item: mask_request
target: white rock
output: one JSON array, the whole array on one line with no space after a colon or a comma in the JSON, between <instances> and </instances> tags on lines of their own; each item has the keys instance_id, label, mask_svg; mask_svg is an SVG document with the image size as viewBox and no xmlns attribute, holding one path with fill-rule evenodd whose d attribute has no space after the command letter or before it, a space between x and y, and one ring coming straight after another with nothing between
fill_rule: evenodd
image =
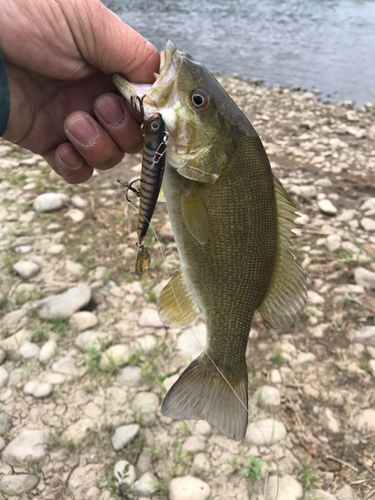
<instances>
[{"instance_id":1,"label":"white rock","mask_svg":"<svg viewBox=\"0 0 375 500\"><path fill-rule=\"evenodd\" d=\"M15 475L11 475L3 476L0 481L0 489L5 495L10 496L17 496L25 494L29 492L35 488L39 484L39 479L37 475L33 474L17 474Z\"/></svg>"},{"instance_id":2,"label":"white rock","mask_svg":"<svg viewBox=\"0 0 375 500\"><path fill-rule=\"evenodd\" d=\"M301 484L295 479L289 475L285 475L281 477L273 476L269 476L267 487L266 496L265 500L298 500L302 498L303 490Z\"/></svg>"},{"instance_id":3,"label":"white rock","mask_svg":"<svg viewBox=\"0 0 375 500\"><path fill-rule=\"evenodd\" d=\"M348 222L354 218L356 214L356 210L354 209L343 209L341 213L337 216L336 220L342 222Z\"/></svg>"},{"instance_id":4,"label":"white rock","mask_svg":"<svg viewBox=\"0 0 375 500\"><path fill-rule=\"evenodd\" d=\"M340 424L338 420L335 417L331 409L329 408L325 408L325 413L327 420L327 426L330 431L334 433L336 433L340 432Z\"/></svg>"},{"instance_id":5,"label":"white rock","mask_svg":"<svg viewBox=\"0 0 375 500\"><path fill-rule=\"evenodd\" d=\"M4 367L0 366L0 389L6 386L6 385L8 381L9 375L7 371Z\"/></svg>"},{"instance_id":6,"label":"white rock","mask_svg":"<svg viewBox=\"0 0 375 500\"><path fill-rule=\"evenodd\" d=\"M64 215L72 220L77 223L82 221L84 219L85 215L85 213L78 209L71 209Z\"/></svg>"},{"instance_id":7,"label":"white rock","mask_svg":"<svg viewBox=\"0 0 375 500\"><path fill-rule=\"evenodd\" d=\"M121 344L117 344L110 347L101 355L100 366L104 369L109 368L114 365L116 366L120 366L124 365L128 363L130 354L129 347L126 345Z\"/></svg>"},{"instance_id":8,"label":"white rock","mask_svg":"<svg viewBox=\"0 0 375 500\"><path fill-rule=\"evenodd\" d=\"M10 442L3 452L2 457L3 461L13 466L24 466L25 462L29 463L33 463L41 461L44 459L47 453L47 441L48 435L47 431L37 430L30 430L24 429Z\"/></svg>"},{"instance_id":9,"label":"white rock","mask_svg":"<svg viewBox=\"0 0 375 500\"><path fill-rule=\"evenodd\" d=\"M297 357L296 362L298 364L303 364L307 363L312 362L316 359L314 354L312 353L302 353Z\"/></svg>"},{"instance_id":10,"label":"white rock","mask_svg":"<svg viewBox=\"0 0 375 500\"><path fill-rule=\"evenodd\" d=\"M143 310L138 322L139 326L146 327L160 328L164 326L159 317L157 310L152 308L147 308Z\"/></svg>"},{"instance_id":11,"label":"white rock","mask_svg":"<svg viewBox=\"0 0 375 500\"><path fill-rule=\"evenodd\" d=\"M261 387L255 392L255 396L256 400L259 404L264 404L272 406L279 406L281 402L281 398L279 390L277 388L270 386L266 385Z\"/></svg>"},{"instance_id":12,"label":"white rock","mask_svg":"<svg viewBox=\"0 0 375 500\"><path fill-rule=\"evenodd\" d=\"M156 347L157 343L156 338L152 335L145 335L147 336L139 337L136 339L136 343L139 345L140 349L146 353L150 352L151 351Z\"/></svg>"},{"instance_id":13,"label":"white rock","mask_svg":"<svg viewBox=\"0 0 375 500\"><path fill-rule=\"evenodd\" d=\"M139 415L140 421L143 426L149 427L153 425L155 421L155 413L159 405L159 399L157 395L153 393L149 392L141 392L137 394L132 403L132 406L135 413Z\"/></svg>"},{"instance_id":14,"label":"white rock","mask_svg":"<svg viewBox=\"0 0 375 500\"><path fill-rule=\"evenodd\" d=\"M71 199L72 204L77 208L83 208L87 207L88 203L88 202L79 196L78 195L74 195Z\"/></svg>"},{"instance_id":15,"label":"white rock","mask_svg":"<svg viewBox=\"0 0 375 500\"><path fill-rule=\"evenodd\" d=\"M123 448L127 444L135 438L138 433L140 428L138 424L131 424L127 425L121 426L116 429L114 434L111 438L113 449L117 451Z\"/></svg>"},{"instance_id":16,"label":"white rock","mask_svg":"<svg viewBox=\"0 0 375 500\"><path fill-rule=\"evenodd\" d=\"M23 389L24 393L40 399L48 397L52 393L53 389L53 385L51 383L47 382L41 383L37 381L29 381L24 387Z\"/></svg>"},{"instance_id":17,"label":"white rock","mask_svg":"<svg viewBox=\"0 0 375 500\"><path fill-rule=\"evenodd\" d=\"M288 190L291 194L295 194L304 198L307 199L315 198L317 194L316 186L312 185L291 185L289 189Z\"/></svg>"},{"instance_id":18,"label":"white rock","mask_svg":"<svg viewBox=\"0 0 375 500\"><path fill-rule=\"evenodd\" d=\"M206 437L207 437L211 436L212 432L212 428L210 424L205 420L198 420L195 425L195 432L199 435Z\"/></svg>"},{"instance_id":19,"label":"white rock","mask_svg":"<svg viewBox=\"0 0 375 500\"><path fill-rule=\"evenodd\" d=\"M91 290L86 284L79 284L79 285L70 289L65 293L48 297L39 301L34 305L34 309L41 318L46 319L65 319L70 317L74 313L89 303L91 296Z\"/></svg>"},{"instance_id":20,"label":"white rock","mask_svg":"<svg viewBox=\"0 0 375 500\"><path fill-rule=\"evenodd\" d=\"M20 246L16 246L14 250L18 253L22 254L26 254L32 252L33 249L32 246L28 245L24 245Z\"/></svg>"},{"instance_id":21,"label":"white rock","mask_svg":"<svg viewBox=\"0 0 375 500\"><path fill-rule=\"evenodd\" d=\"M77 332L81 332L90 329L94 327L98 324L98 320L97 316L93 313L88 311L79 311L70 316L69 323L73 328Z\"/></svg>"},{"instance_id":22,"label":"white rock","mask_svg":"<svg viewBox=\"0 0 375 500\"><path fill-rule=\"evenodd\" d=\"M37 344L27 341L21 345L19 351L22 357L27 358L34 358L39 356L40 350L39 346Z\"/></svg>"},{"instance_id":23,"label":"white rock","mask_svg":"<svg viewBox=\"0 0 375 500\"><path fill-rule=\"evenodd\" d=\"M65 249L65 245L61 244L55 244L48 247L47 252L52 255L57 255L61 254L64 250Z\"/></svg>"},{"instance_id":24,"label":"white rock","mask_svg":"<svg viewBox=\"0 0 375 500\"><path fill-rule=\"evenodd\" d=\"M34 262L30 261L23 261L21 260L17 262L12 266L13 269L21 278L26 280L31 278L38 274L40 270L40 266Z\"/></svg>"},{"instance_id":25,"label":"white rock","mask_svg":"<svg viewBox=\"0 0 375 500\"><path fill-rule=\"evenodd\" d=\"M53 385L58 385L64 382L65 382L66 378L63 374L57 373L45 373L44 378L44 382L47 382Z\"/></svg>"},{"instance_id":26,"label":"white rock","mask_svg":"<svg viewBox=\"0 0 375 500\"><path fill-rule=\"evenodd\" d=\"M375 326L368 326L361 330L362 331L356 333L355 336L355 342L357 342L369 345L375 346Z\"/></svg>"},{"instance_id":27,"label":"white rock","mask_svg":"<svg viewBox=\"0 0 375 500\"><path fill-rule=\"evenodd\" d=\"M78 278L82 276L86 273L86 269L85 268L82 264L69 260L68 259L65 263L65 269L67 273L74 277Z\"/></svg>"},{"instance_id":28,"label":"white rock","mask_svg":"<svg viewBox=\"0 0 375 500\"><path fill-rule=\"evenodd\" d=\"M157 491L158 487L158 480L156 476L150 472L145 472L134 484L134 490L135 494L146 498L150 497Z\"/></svg>"},{"instance_id":29,"label":"white rock","mask_svg":"<svg viewBox=\"0 0 375 500\"><path fill-rule=\"evenodd\" d=\"M375 220L371 218L367 217L365 217L360 220L360 225L367 231L375 231Z\"/></svg>"},{"instance_id":30,"label":"white rock","mask_svg":"<svg viewBox=\"0 0 375 500\"><path fill-rule=\"evenodd\" d=\"M112 340L112 335L108 333L91 330L88 330L83 332L78 335L75 341L75 345L85 353L91 349L95 349L99 351L108 345Z\"/></svg>"},{"instance_id":31,"label":"white rock","mask_svg":"<svg viewBox=\"0 0 375 500\"><path fill-rule=\"evenodd\" d=\"M6 350L18 350L24 341L25 342L30 336L31 334L32 333L24 329L22 329L11 336L3 340L2 341L2 348Z\"/></svg>"},{"instance_id":32,"label":"white rock","mask_svg":"<svg viewBox=\"0 0 375 500\"><path fill-rule=\"evenodd\" d=\"M207 500L211 493L209 485L200 479L192 476L184 476L175 478L170 482L169 487L170 500Z\"/></svg>"},{"instance_id":33,"label":"white rock","mask_svg":"<svg viewBox=\"0 0 375 500\"><path fill-rule=\"evenodd\" d=\"M359 267L355 269L354 273L354 277L357 284L369 289L375 290L375 273L370 271L365 268L361 267Z\"/></svg>"},{"instance_id":34,"label":"white rock","mask_svg":"<svg viewBox=\"0 0 375 500\"><path fill-rule=\"evenodd\" d=\"M316 292L311 290L308 290L308 293L307 302L314 305L323 304L325 303L325 298Z\"/></svg>"},{"instance_id":35,"label":"white rock","mask_svg":"<svg viewBox=\"0 0 375 500\"><path fill-rule=\"evenodd\" d=\"M375 431L375 409L366 409L362 411L361 411L357 417L356 420L356 425L357 429L363 432L370 433Z\"/></svg>"},{"instance_id":36,"label":"white rock","mask_svg":"<svg viewBox=\"0 0 375 500\"><path fill-rule=\"evenodd\" d=\"M180 355L187 358L196 358L202 352L204 347L206 344L207 333L205 323L201 323L193 327L193 331L189 328L181 333L178 338L176 347Z\"/></svg>"},{"instance_id":37,"label":"white rock","mask_svg":"<svg viewBox=\"0 0 375 500\"><path fill-rule=\"evenodd\" d=\"M121 385L125 385L129 387L138 387L141 383L141 368L136 366L129 366L123 368L120 372L116 379L116 382Z\"/></svg>"},{"instance_id":38,"label":"white rock","mask_svg":"<svg viewBox=\"0 0 375 500\"><path fill-rule=\"evenodd\" d=\"M33 203L33 207L35 211L40 212L47 212L60 209L63 205L62 200L60 195L56 193L43 193L36 198Z\"/></svg>"},{"instance_id":39,"label":"white rock","mask_svg":"<svg viewBox=\"0 0 375 500\"><path fill-rule=\"evenodd\" d=\"M182 445L181 451L186 454L200 452L205 450L207 445L206 444L203 440L195 436L189 436L184 442Z\"/></svg>"},{"instance_id":40,"label":"white rock","mask_svg":"<svg viewBox=\"0 0 375 500\"><path fill-rule=\"evenodd\" d=\"M340 236L336 234L332 234L327 237L327 246L329 251L332 252L333 252L340 248L341 244L341 238Z\"/></svg>"},{"instance_id":41,"label":"white rock","mask_svg":"<svg viewBox=\"0 0 375 500\"><path fill-rule=\"evenodd\" d=\"M130 486L135 482L136 478L136 474L134 466L126 460L120 460L115 463L114 470L114 476L118 485L122 491L126 492L126 486ZM127 472L124 472L127 465L128 467ZM125 489L120 487L125 486Z\"/></svg>"},{"instance_id":42,"label":"white rock","mask_svg":"<svg viewBox=\"0 0 375 500\"><path fill-rule=\"evenodd\" d=\"M58 373L66 375L78 375L79 371L76 366L73 358L68 357L64 357L57 361L52 365L52 371Z\"/></svg>"},{"instance_id":43,"label":"white rock","mask_svg":"<svg viewBox=\"0 0 375 500\"><path fill-rule=\"evenodd\" d=\"M52 339L44 343L40 351L39 356L39 361L42 363L46 363L56 355L58 349L56 341Z\"/></svg>"},{"instance_id":44,"label":"white rock","mask_svg":"<svg viewBox=\"0 0 375 500\"><path fill-rule=\"evenodd\" d=\"M318 206L321 212L327 215L334 215L337 213L337 209L329 199L322 199L317 202L318 204Z\"/></svg>"},{"instance_id":45,"label":"white rock","mask_svg":"<svg viewBox=\"0 0 375 500\"><path fill-rule=\"evenodd\" d=\"M274 384L281 384L282 382L281 374L280 374L279 370L275 369L274 368L271 372L271 382Z\"/></svg>"},{"instance_id":46,"label":"white rock","mask_svg":"<svg viewBox=\"0 0 375 500\"><path fill-rule=\"evenodd\" d=\"M264 419L256 422L252 422L248 427L246 435L251 444L260 445L267 445L276 443L281 440L285 438L286 434L286 429L283 423L277 421L273 419Z\"/></svg>"}]
</instances>

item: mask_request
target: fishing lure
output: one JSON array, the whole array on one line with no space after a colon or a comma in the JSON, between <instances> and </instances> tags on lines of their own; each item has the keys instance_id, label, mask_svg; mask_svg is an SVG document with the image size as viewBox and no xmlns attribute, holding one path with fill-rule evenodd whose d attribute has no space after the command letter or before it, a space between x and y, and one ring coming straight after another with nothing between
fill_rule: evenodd
<instances>
[{"instance_id":1,"label":"fishing lure","mask_svg":"<svg viewBox=\"0 0 375 500\"><path fill-rule=\"evenodd\" d=\"M161 187L165 165L168 134L165 129L165 125L160 113L156 113L144 122L142 132L144 136L144 143L142 159L142 165L139 194L140 200L137 230L138 238L138 249L135 269L138 276L142 276L149 267L151 259L149 253L143 244L143 240L147 233L159 194ZM130 185L127 189L135 190Z\"/></svg>"}]
</instances>

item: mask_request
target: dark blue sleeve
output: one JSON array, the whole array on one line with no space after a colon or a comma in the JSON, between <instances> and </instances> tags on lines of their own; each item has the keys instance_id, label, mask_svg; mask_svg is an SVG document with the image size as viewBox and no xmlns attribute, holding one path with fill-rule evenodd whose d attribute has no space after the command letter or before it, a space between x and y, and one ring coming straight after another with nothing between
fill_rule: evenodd
<instances>
[{"instance_id":1,"label":"dark blue sleeve","mask_svg":"<svg viewBox=\"0 0 375 500\"><path fill-rule=\"evenodd\" d=\"M9 89L5 65L3 58L0 51L0 137L5 133L8 123L10 107L10 100Z\"/></svg>"}]
</instances>

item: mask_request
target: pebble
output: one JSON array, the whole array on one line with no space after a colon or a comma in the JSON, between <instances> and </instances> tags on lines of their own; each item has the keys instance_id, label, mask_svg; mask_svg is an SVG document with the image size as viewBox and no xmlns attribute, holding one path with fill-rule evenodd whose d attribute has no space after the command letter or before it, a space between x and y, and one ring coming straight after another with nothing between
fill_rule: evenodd
<instances>
[{"instance_id":1,"label":"pebble","mask_svg":"<svg viewBox=\"0 0 375 500\"><path fill-rule=\"evenodd\" d=\"M19 260L21 261L16 262L12 267L15 272L23 279L27 280L37 275L40 271L40 266L34 262L30 261L25 261Z\"/></svg>"},{"instance_id":2,"label":"pebble","mask_svg":"<svg viewBox=\"0 0 375 500\"><path fill-rule=\"evenodd\" d=\"M23 358L35 358L39 356L40 350L39 346L36 344L29 341L25 341L21 346L19 350L19 352Z\"/></svg>"},{"instance_id":3,"label":"pebble","mask_svg":"<svg viewBox=\"0 0 375 500\"><path fill-rule=\"evenodd\" d=\"M58 373L66 375L78 375L79 371L76 366L73 358L69 357L64 357L52 364L52 371Z\"/></svg>"},{"instance_id":4,"label":"pebble","mask_svg":"<svg viewBox=\"0 0 375 500\"><path fill-rule=\"evenodd\" d=\"M29 492L35 488L39 484L39 479L37 475L33 474L17 474L15 475L11 475L3 476L0 481L0 489L5 495L10 496L17 496L25 494Z\"/></svg>"},{"instance_id":5,"label":"pebble","mask_svg":"<svg viewBox=\"0 0 375 500\"><path fill-rule=\"evenodd\" d=\"M75 195L71 197L71 201L73 205L77 208L83 208L87 207L88 203L88 202L79 196L77 195Z\"/></svg>"},{"instance_id":6,"label":"pebble","mask_svg":"<svg viewBox=\"0 0 375 500\"><path fill-rule=\"evenodd\" d=\"M123 368L117 376L116 381L118 384L123 385L130 387L138 387L141 383L141 368L136 366L129 366Z\"/></svg>"},{"instance_id":7,"label":"pebble","mask_svg":"<svg viewBox=\"0 0 375 500\"><path fill-rule=\"evenodd\" d=\"M63 383L66 379L66 378L63 374L57 373L45 373L44 376L44 382L47 382L52 384L53 385L58 385Z\"/></svg>"},{"instance_id":8,"label":"pebble","mask_svg":"<svg viewBox=\"0 0 375 500\"><path fill-rule=\"evenodd\" d=\"M155 421L156 417L155 413L159 405L159 399L157 395L151 392L141 392L137 394L132 403L133 410L139 417L140 421L143 426L149 427L153 425Z\"/></svg>"},{"instance_id":9,"label":"pebble","mask_svg":"<svg viewBox=\"0 0 375 500\"><path fill-rule=\"evenodd\" d=\"M4 367L0 366L0 389L6 386L6 385L8 381L9 375L7 371Z\"/></svg>"},{"instance_id":10,"label":"pebble","mask_svg":"<svg viewBox=\"0 0 375 500\"><path fill-rule=\"evenodd\" d=\"M21 245L23 246L18 246L14 249L17 253L24 254L31 253L33 249L32 246L26 245Z\"/></svg>"},{"instance_id":11,"label":"pebble","mask_svg":"<svg viewBox=\"0 0 375 500\"><path fill-rule=\"evenodd\" d=\"M57 255L61 254L64 250L65 249L65 245L61 244L56 244L49 246L47 252L52 255Z\"/></svg>"},{"instance_id":12,"label":"pebble","mask_svg":"<svg viewBox=\"0 0 375 500\"><path fill-rule=\"evenodd\" d=\"M316 292L312 290L308 290L308 293L307 302L314 305L324 304L325 303L325 299L323 296Z\"/></svg>"},{"instance_id":13,"label":"pebble","mask_svg":"<svg viewBox=\"0 0 375 500\"><path fill-rule=\"evenodd\" d=\"M86 284L80 284L77 286L70 289L64 294L50 296L35 303L34 308L40 318L45 319L67 319L74 313L88 304L91 298L91 290Z\"/></svg>"},{"instance_id":14,"label":"pebble","mask_svg":"<svg viewBox=\"0 0 375 500\"><path fill-rule=\"evenodd\" d=\"M302 498L303 492L302 486L296 479L289 475L285 475L280 477L276 476L269 476L268 480L265 500L298 500Z\"/></svg>"},{"instance_id":15,"label":"pebble","mask_svg":"<svg viewBox=\"0 0 375 500\"><path fill-rule=\"evenodd\" d=\"M2 347L6 350L18 350L21 344L27 340L30 336L31 334L32 333L24 329L22 329L11 336L3 340L2 341Z\"/></svg>"},{"instance_id":16,"label":"pebble","mask_svg":"<svg viewBox=\"0 0 375 500\"><path fill-rule=\"evenodd\" d=\"M205 450L207 445L206 444L203 440L195 436L189 436L184 442L182 445L181 451L186 454L193 453L197 453Z\"/></svg>"},{"instance_id":17,"label":"pebble","mask_svg":"<svg viewBox=\"0 0 375 500\"><path fill-rule=\"evenodd\" d=\"M363 267L359 267L354 270L354 274L355 282L359 285L363 286L365 288L375 290L375 272L372 272Z\"/></svg>"},{"instance_id":18,"label":"pebble","mask_svg":"<svg viewBox=\"0 0 375 500\"><path fill-rule=\"evenodd\" d=\"M286 429L283 423L277 421L273 419L264 419L256 422L252 422L248 427L246 435L247 438L251 444L260 445L268 445L276 443L285 438L286 434Z\"/></svg>"},{"instance_id":19,"label":"pebble","mask_svg":"<svg viewBox=\"0 0 375 500\"><path fill-rule=\"evenodd\" d=\"M23 389L23 390L25 394L34 396L36 398L40 398L40 399L48 397L52 392L53 390L53 386L52 384L48 382L40 383L37 381L30 380L32 381L27 382Z\"/></svg>"},{"instance_id":20,"label":"pebble","mask_svg":"<svg viewBox=\"0 0 375 500\"><path fill-rule=\"evenodd\" d=\"M40 350L39 357L39 361L42 363L46 363L56 355L58 349L56 341L53 339L51 339L45 342Z\"/></svg>"},{"instance_id":21,"label":"pebble","mask_svg":"<svg viewBox=\"0 0 375 500\"><path fill-rule=\"evenodd\" d=\"M341 238L340 236L336 234L332 234L327 237L327 247L329 251L329 252L333 252L339 249L341 245Z\"/></svg>"},{"instance_id":22,"label":"pebble","mask_svg":"<svg viewBox=\"0 0 375 500\"><path fill-rule=\"evenodd\" d=\"M302 353L297 356L296 361L297 364L304 364L315 361L316 358L314 354L312 353Z\"/></svg>"},{"instance_id":23,"label":"pebble","mask_svg":"<svg viewBox=\"0 0 375 500\"><path fill-rule=\"evenodd\" d=\"M359 431L363 432L370 433L375 431L375 409L365 409L359 413L356 419L356 426Z\"/></svg>"},{"instance_id":24,"label":"pebble","mask_svg":"<svg viewBox=\"0 0 375 500\"><path fill-rule=\"evenodd\" d=\"M0 412L0 435L2 435L7 434L10 429L12 425L12 421L10 416L6 413L4 412Z\"/></svg>"},{"instance_id":25,"label":"pebble","mask_svg":"<svg viewBox=\"0 0 375 500\"><path fill-rule=\"evenodd\" d=\"M68 259L65 263L65 271L69 274L75 278L79 278L83 276L86 272L85 268L82 264L69 260Z\"/></svg>"},{"instance_id":26,"label":"pebble","mask_svg":"<svg viewBox=\"0 0 375 500\"><path fill-rule=\"evenodd\" d=\"M91 349L97 349L95 350L100 351L105 347L112 341L112 335L108 333L91 330L88 330L83 332L78 335L75 341L75 345L85 353Z\"/></svg>"},{"instance_id":27,"label":"pebble","mask_svg":"<svg viewBox=\"0 0 375 500\"><path fill-rule=\"evenodd\" d=\"M47 212L60 209L63 205L62 199L60 195L56 193L44 193L36 197L33 203L33 207L36 212Z\"/></svg>"},{"instance_id":28,"label":"pebble","mask_svg":"<svg viewBox=\"0 0 375 500\"><path fill-rule=\"evenodd\" d=\"M207 336L206 325L203 322L193 327L194 335L190 328L182 332L178 337L176 347L180 355L186 358L195 358L203 352L203 348L206 344L206 340Z\"/></svg>"},{"instance_id":29,"label":"pebble","mask_svg":"<svg viewBox=\"0 0 375 500\"><path fill-rule=\"evenodd\" d=\"M138 458L137 463L137 469L142 473L147 472L151 465L152 456L151 449L150 447L144 447L141 452Z\"/></svg>"},{"instance_id":30,"label":"pebble","mask_svg":"<svg viewBox=\"0 0 375 500\"><path fill-rule=\"evenodd\" d=\"M329 199L322 199L317 202L318 204L318 206L321 212L327 215L334 215L337 213L337 209Z\"/></svg>"},{"instance_id":31,"label":"pebble","mask_svg":"<svg viewBox=\"0 0 375 500\"><path fill-rule=\"evenodd\" d=\"M98 324L98 320L97 316L93 313L88 311L79 311L70 316L69 323L73 328L77 332L81 332L90 329L94 327Z\"/></svg>"},{"instance_id":32,"label":"pebble","mask_svg":"<svg viewBox=\"0 0 375 500\"><path fill-rule=\"evenodd\" d=\"M184 476L172 479L169 485L169 490L170 500L207 500L211 493L210 486L205 482L193 476Z\"/></svg>"},{"instance_id":33,"label":"pebble","mask_svg":"<svg viewBox=\"0 0 375 500\"><path fill-rule=\"evenodd\" d=\"M44 459L47 453L47 439L48 435L47 431L41 430L32 430L24 429L9 443L3 452L2 457L3 461L12 466L24 466L25 462L30 463L40 462Z\"/></svg>"},{"instance_id":34,"label":"pebble","mask_svg":"<svg viewBox=\"0 0 375 500\"><path fill-rule=\"evenodd\" d=\"M65 217L68 217L73 221L77 223L81 222L85 217L85 213L79 209L75 208L76 209L71 209L66 212Z\"/></svg>"},{"instance_id":35,"label":"pebble","mask_svg":"<svg viewBox=\"0 0 375 500\"><path fill-rule=\"evenodd\" d=\"M336 433L340 432L340 424L338 420L335 417L331 409L329 408L325 408L325 415L327 419L327 427L331 432Z\"/></svg>"},{"instance_id":36,"label":"pebble","mask_svg":"<svg viewBox=\"0 0 375 500\"><path fill-rule=\"evenodd\" d=\"M134 490L135 494L144 497L148 498L152 496L158 489L158 479L154 474L150 472L145 472L134 484Z\"/></svg>"},{"instance_id":37,"label":"pebble","mask_svg":"<svg viewBox=\"0 0 375 500\"><path fill-rule=\"evenodd\" d=\"M128 491L127 487L133 484L136 480L136 476L135 467L126 460L120 460L115 463L114 468L114 475L116 479L117 484L122 492L126 494ZM123 472L127 465L128 467L127 472Z\"/></svg>"},{"instance_id":38,"label":"pebble","mask_svg":"<svg viewBox=\"0 0 375 500\"><path fill-rule=\"evenodd\" d=\"M315 186L313 185L300 185L302 186L295 185L291 185L289 189L288 190L289 193L294 194L301 197L305 199L309 199L314 198L317 196L317 191Z\"/></svg>"},{"instance_id":39,"label":"pebble","mask_svg":"<svg viewBox=\"0 0 375 500\"><path fill-rule=\"evenodd\" d=\"M160 328L164 326L159 317L157 310L152 308L147 308L142 311L142 312L138 322L139 326L143 327L147 327Z\"/></svg>"},{"instance_id":40,"label":"pebble","mask_svg":"<svg viewBox=\"0 0 375 500\"><path fill-rule=\"evenodd\" d=\"M277 388L270 386L266 385L261 387L255 392L255 396L256 400L259 405L263 404L273 406L279 406L281 402L280 392Z\"/></svg>"},{"instance_id":41,"label":"pebble","mask_svg":"<svg viewBox=\"0 0 375 500\"><path fill-rule=\"evenodd\" d=\"M2 321L2 327L8 331L13 331L22 327L27 323L27 311L22 308L21 309L17 309L8 313L3 316Z\"/></svg>"},{"instance_id":42,"label":"pebble","mask_svg":"<svg viewBox=\"0 0 375 500\"><path fill-rule=\"evenodd\" d=\"M92 419L83 417L78 420L71 425L65 430L64 435L65 438L72 441L77 444L81 443L85 438L89 429L95 427L95 421Z\"/></svg>"},{"instance_id":43,"label":"pebble","mask_svg":"<svg viewBox=\"0 0 375 500\"><path fill-rule=\"evenodd\" d=\"M282 382L282 378L279 370L275 369L272 369L271 374L271 382L274 384L281 384Z\"/></svg>"},{"instance_id":44,"label":"pebble","mask_svg":"<svg viewBox=\"0 0 375 500\"><path fill-rule=\"evenodd\" d=\"M129 442L133 440L138 433L140 428L138 424L129 424L131 425L126 425L116 428L114 435L111 438L113 449L116 451L118 451L128 444Z\"/></svg>"},{"instance_id":45,"label":"pebble","mask_svg":"<svg viewBox=\"0 0 375 500\"><path fill-rule=\"evenodd\" d=\"M145 335L147 336L139 337L136 339L136 343L139 345L140 349L146 353L150 352L151 351L156 347L157 343L156 338L152 335Z\"/></svg>"},{"instance_id":46,"label":"pebble","mask_svg":"<svg viewBox=\"0 0 375 500\"><path fill-rule=\"evenodd\" d=\"M360 220L360 225L367 231L375 231L375 220L371 218L365 217Z\"/></svg>"},{"instance_id":47,"label":"pebble","mask_svg":"<svg viewBox=\"0 0 375 500\"><path fill-rule=\"evenodd\" d=\"M336 500L359 500L357 496L349 485L345 485L337 491L335 496Z\"/></svg>"},{"instance_id":48,"label":"pebble","mask_svg":"<svg viewBox=\"0 0 375 500\"><path fill-rule=\"evenodd\" d=\"M368 326L361 330L362 331L356 333L355 336L355 342L357 342L369 345L375 346L375 326Z\"/></svg>"},{"instance_id":49,"label":"pebble","mask_svg":"<svg viewBox=\"0 0 375 500\"><path fill-rule=\"evenodd\" d=\"M100 366L104 369L110 368L114 365L116 366L120 366L124 365L128 363L130 354L129 347L123 344L118 344L110 347L101 355Z\"/></svg>"}]
</instances>

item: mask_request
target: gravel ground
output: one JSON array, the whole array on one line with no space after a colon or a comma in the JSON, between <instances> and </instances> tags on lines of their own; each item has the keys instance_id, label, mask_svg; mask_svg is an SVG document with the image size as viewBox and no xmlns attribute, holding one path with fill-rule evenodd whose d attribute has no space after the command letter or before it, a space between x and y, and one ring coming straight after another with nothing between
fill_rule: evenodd
<instances>
[{"instance_id":1,"label":"gravel ground","mask_svg":"<svg viewBox=\"0 0 375 500\"><path fill-rule=\"evenodd\" d=\"M320 103L314 94L273 87L268 89L234 77L220 80L248 117L264 142L276 175L301 208L300 228L296 230L295 253L308 274L309 296L304 313L294 328L284 332L270 330L257 315L254 320L248 350L250 405L250 423L245 441L237 444L221 436L204 421L172 421L159 413L163 396L189 362L202 350L191 330L166 329L157 317L156 298L169 275L180 266L164 203L158 205L153 222L156 234L146 238L152 257L151 269L139 280L134 273L137 211L125 201L123 189L116 183L138 177L140 170L140 155L129 157L111 172L98 172L84 185L68 186L40 158L5 142L0 142L0 465L0 496L17 498L106 500L110 498L189 500L299 500L367 500L375 498L375 154L375 105L354 111L352 103ZM205 326L201 318L193 327L194 333L204 344Z\"/></svg>"}]
</instances>

